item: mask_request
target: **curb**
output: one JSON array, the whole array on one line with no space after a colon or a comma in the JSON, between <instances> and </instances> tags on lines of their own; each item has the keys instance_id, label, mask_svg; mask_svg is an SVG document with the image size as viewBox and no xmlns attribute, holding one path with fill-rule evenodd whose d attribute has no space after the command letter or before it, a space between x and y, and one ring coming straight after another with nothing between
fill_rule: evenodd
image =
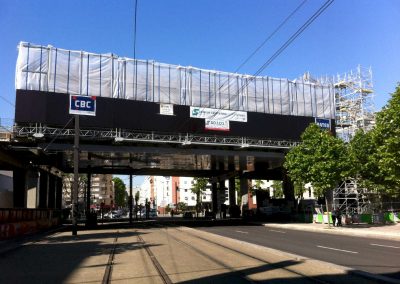
<instances>
[{"instance_id":1,"label":"curb","mask_svg":"<svg viewBox=\"0 0 400 284\"><path fill-rule=\"evenodd\" d=\"M313 228L309 227L297 226L294 224L290 225L280 224L267 223L263 223L262 226L266 227L277 228L283 228L291 230L310 231L338 235L347 235L351 236L370 237L382 238L390 240L400 241L400 233L398 234L388 232L384 233L378 232L365 231L365 229L360 229L364 231L352 231L352 228L344 228L339 230L335 228ZM359 228L354 230L360 230Z\"/></svg>"}]
</instances>

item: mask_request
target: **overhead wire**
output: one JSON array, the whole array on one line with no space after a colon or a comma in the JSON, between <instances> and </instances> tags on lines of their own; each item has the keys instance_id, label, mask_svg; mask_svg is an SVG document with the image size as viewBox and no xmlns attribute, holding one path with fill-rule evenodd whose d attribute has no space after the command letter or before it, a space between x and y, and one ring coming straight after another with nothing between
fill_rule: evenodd
<instances>
[{"instance_id":1,"label":"overhead wire","mask_svg":"<svg viewBox=\"0 0 400 284\"><path fill-rule=\"evenodd\" d=\"M256 53L280 30L294 15L308 0L304 0L284 19L272 33L268 35L268 36L252 53L236 68L233 72L233 73L237 73Z\"/></svg>"},{"instance_id":2,"label":"overhead wire","mask_svg":"<svg viewBox=\"0 0 400 284\"><path fill-rule=\"evenodd\" d=\"M134 21L134 31L133 48L133 59L136 59L136 43L137 27L137 12L138 0L135 0L135 4Z\"/></svg>"},{"instance_id":3,"label":"overhead wire","mask_svg":"<svg viewBox=\"0 0 400 284\"><path fill-rule=\"evenodd\" d=\"M272 56L268 58L266 62L243 84L241 86L235 95L235 96L239 96L240 93L263 71L292 43L299 36L326 10L335 0L328 0L310 17L309 17L307 21L282 45ZM209 119L215 118L219 111L218 111Z\"/></svg>"},{"instance_id":4,"label":"overhead wire","mask_svg":"<svg viewBox=\"0 0 400 284\"><path fill-rule=\"evenodd\" d=\"M271 40L273 36L277 34L279 31L300 9L308 0L303 0L283 21L274 29L258 47L233 71L233 73L237 73L243 66L247 64L247 63L254 55L258 53L261 48L265 46L265 44ZM225 86L228 81L228 79L220 85L218 89L218 92ZM214 118L219 112L218 110L217 113L216 113L210 117L210 119Z\"/></svg>"},{"instance_id":5,"label":"overhead wire","mask_svg":"<svg viewBox=\"0 0 400 284\"><path fill-rule=\"evenodd\" d=\"M304 32L304 30L308 28L329 6L335 1L333 0L328 0L305 22L285 43L261 66L253 76L257 76L276 59L293 41Z\"/></svg>"}]
</instances>

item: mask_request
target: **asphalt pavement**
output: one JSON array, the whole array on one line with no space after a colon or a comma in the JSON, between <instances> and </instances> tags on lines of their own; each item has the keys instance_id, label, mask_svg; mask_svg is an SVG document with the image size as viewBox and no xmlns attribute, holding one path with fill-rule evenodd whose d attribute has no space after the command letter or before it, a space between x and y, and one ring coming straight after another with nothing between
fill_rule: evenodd
<instances>
[{"instance_id":1,"label":"asphalt pavement","mask_svg":"<svg viewBox=\"0 0 400 284\"><path fill-rule=\"evenodd\" d=\"M209 227L200 229L208 232L235 239L249 243L271 248L305 257L319 260L351 268L358 271L365 271L373 274L396 279L400 281L400 237L397 233L400 225L373 227L360 226L355 228L344 227L335 228L320 224L262 224L255 224L246 226Z\"/></svg>"},{"instance_id":2,"label":"asphalt pavement","mask_svg":"<svg viewBox=\"0 0 400 284\"><path fill-rule=\"evenodd\" d=\"M19 239L0 242L0 266L3 270L0 274L0 283L177 283L252 283L257 282L280 283L374 283L381 282L400 283L400 250L399 225L387 226L375 226L361 225L356 227L330 228L326 225L318 224L259 224L240 225L220 226L219 221L198 222L182 222L195 228L179 225L180 218L160 219L156 221L139 221L133 228L126 225L122 227L105 225L93 230L80 230L77 236L72 236L70 232L51 232ZM179 222L171 224L171 220Z\"/></svg>"}]
</instances>

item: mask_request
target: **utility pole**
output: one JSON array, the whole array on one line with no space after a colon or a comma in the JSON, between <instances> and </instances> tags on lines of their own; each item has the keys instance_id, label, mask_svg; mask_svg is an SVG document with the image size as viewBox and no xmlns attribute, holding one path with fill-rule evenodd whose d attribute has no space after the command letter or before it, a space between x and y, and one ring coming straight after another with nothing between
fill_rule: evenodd
<instances>
[{"instance_id":1,"label":"utility pole","mask_svg":"<svg viewBox=\"0 0 400 284\"><path fill-rule=\"evenodd\" d=\"M73 190L72 211L72 235L75 236L77 235L77 226L78 204L78 190L79 168L79 115L75 114L75 125L74 146L74 177Z\"/></svg>"},{"instance_id":2,"label":"utility pole","mask_svg":"<svg viewBox=\"0 0 400 284\"><path fill-rule=\"evenodd\" d=\"M132 224L132 216L133 204L133 200L132 185L133 181L132 180L132 174L130 174L130 177L129 182L130 180L129 189L129 199L128 197L129 203L129 223Z\"/></svg>"}]
</instances>

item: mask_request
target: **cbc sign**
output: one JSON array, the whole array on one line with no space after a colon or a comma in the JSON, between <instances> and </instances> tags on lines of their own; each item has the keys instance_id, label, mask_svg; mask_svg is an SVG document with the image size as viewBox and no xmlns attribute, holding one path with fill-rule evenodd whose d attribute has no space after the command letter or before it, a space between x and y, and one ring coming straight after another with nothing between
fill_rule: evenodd
<instances>
[{"instance_id":1,"label":"cbc sign","mask_svg":"<svg viewBox=\"0 0 400 284\"><path fill-rule=\"evenodd\" d=\"M72 114L84 115L95 116L96 114L96 97L92 96L86 96L70 95L70 100L69 113Z\"/></svg>"}]
</instances>

